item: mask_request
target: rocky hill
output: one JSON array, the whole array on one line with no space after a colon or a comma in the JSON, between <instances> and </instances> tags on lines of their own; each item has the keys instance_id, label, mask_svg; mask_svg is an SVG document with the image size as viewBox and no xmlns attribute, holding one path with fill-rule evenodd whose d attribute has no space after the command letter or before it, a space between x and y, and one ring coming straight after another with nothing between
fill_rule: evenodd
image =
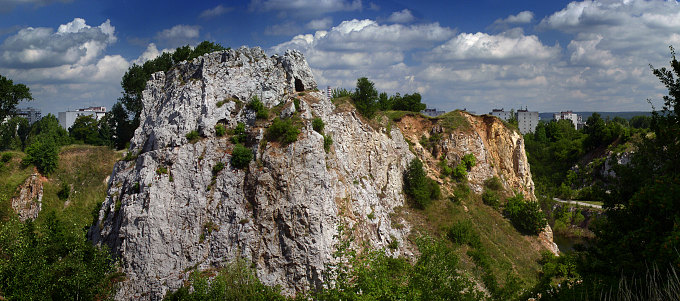
<instances>
[{"instance_id":1,"label":"rocky hill","mask_svg":"<svg viewBox=\"0 0 680 301\"><path fill-rule=\"evenodd\" d=\"M345 102L334 103L318 91L310 69L299 52L287 51L284 55L268 57L260 48L242 48L204 55L190 62L183 62L168 72L153 74L144 93L142 123L136 132L125 160L116 163L108 185L108 195L88 235L94 242L108 246L120 258L126 278L116 295L116 299L161 298L169 291L182 286L191 269L215 269L240 257L251 260L262 283L281 286L287 294L320 286L324 279L326 266L332 261L340 225L350 230L355 244L387 249L392 256L411 256L418 251L408 240L413 228L407 218L395 217L395 211L407 205L402 192L403 172L416 155L425 162L428 172L433 178L439 175L437 163L442 157L457 163L464 154L473 153L479 162L467 175L472 189L480 193L484 180L498 176L506 190L522 191L533 200L533 186L521 135L505 126L497 118L453 112L446 117L435 120L417 116L386 117L367 121ZM245 144L255 157L246 169L232 167L231 160L235 145L228 135L220 137L215 125L234 129L240 123L247 125ZM268 140L265 133L273 117L294 117L301 131L295 142L288 144ZM312 118L320 118L325 124L323 132L334 141L327 152L324 146L324 136L313 129ZM269 116L264 119L246 105L256 97L269 109ZM431 146L422 146L420 139L436 136ZM552 248L551 237L546 237L545 243ZM386 248L391 243L399 248Z\"/></svg>"}]
</instances>

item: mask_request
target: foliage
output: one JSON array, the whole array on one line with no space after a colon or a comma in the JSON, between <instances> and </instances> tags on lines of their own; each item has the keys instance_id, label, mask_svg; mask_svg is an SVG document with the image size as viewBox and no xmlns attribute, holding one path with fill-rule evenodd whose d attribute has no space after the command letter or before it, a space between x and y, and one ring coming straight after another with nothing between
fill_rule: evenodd
<instances>
[{"instance_id":1,"label":"foliage","mask_svg":"<svg viewBox=\"0 0 680 301\"><path fill-rule=\"evenodd\" d=\"M112 107L110 111L106 113L104 120L106 120L106 124L112 134L113 146L117 149L124 149L133 136L137 125L133 120L129 120L129 115L121 103L117 102Z\"/></svg>"},{"instance_id":2,"label":"foliage","mask_svg":"<svg viewBox=\"0 0 680 301\"><path fill-rule=\"evenodd\" d=\"M333 141L333 140L330 134L323 134L324 142L323 144L325 152L328 153L330 150L331 145L332 147Z\"/></svg>"},{"instance_id":3,"label":"foliage","mask_svg":"<svg viewBox=\"0 0 680 301\"><path fill-rule=\"evenodd\" d=\"M200 135L197 130L193 130L191 131L185 135L186 139L192 144L198 142L199 138L200 140Z\"/></svg>"},{"instance_id":4,"label":"foliage","mask_svg":"<svg viewBox=\"0 0 680 301\"><path fill-rule=\"evenodd\" d=\"M314 130L315 131L319 133L323 133L323 130L325 125L322 119L318 117L317 117L312 120L312 126Z\"/></svg>"},{"instance_id":5,"label":"foliage","mask_svg":"<svg viewBox=\"0 0 680 301\"><path fill-rule=\"evenodd\" d=\"M445 159L443 154L439 164L440 170L440 174L445 177L451 175L453 171L453 170L448 164L448 160Z\"/></svg>"},{"instance_id":6,"label":"foliage","mask_svg":"<svg viewBox=\"0 0 680 301\"><path fill-rule=\"evenodd\" d=\"M266 136L269 141L279 141L281 144L286 145L296 141L300 131L294 124L291 119L285 119L283 120L277 117L273 121L269 128L267 129Z\"/></svg>"},{"instance_id":7,"label":"foliage","mask_svg":"<svg viewBox=\"0 0 680 301\"><path fill-rule=\"evenodd\" d=\"M259 97L255 96L254 95L250 103L248 103L247 108L255 112L256 114L256 118L259 119L267 119L269 116L269 111L259 99Z\"/></svg>"},{"instance_id":8,"label":"foliage","mask_svg":"<svg viewBox=\"0 0 680 301\"><path fill-rule=\"evenodd\" d=\"M457 184L453 192L452 200L457 202L461 202L469 200L471 192L470 188L467 184L463 183L458 183L460 184Z\"/></svg>"},{"instance_id":9,"label":"foliage","mask_svg":"<svg viewBox=\"0 0 680 301\"><path fill-rule=\"evenodd\" d=\"M38 139L27 147L25 151L27 155L23 160L25 163L34 164L41 173L46 175L51 173L57 168L58 160L59 146L55 143L53 138L43 134L44 139Z\"/></svg>"},{"instance_id":10,"label":"foliage","mask_svg":"<svg viewBox=\"0 0 680 301\"><path fill-rule=\"evenodd\" d=\"M332 90L331 94L333 99L338 98L347 97L351 97L352 95L352 93L346 89L342 88L335 88L337 89L332 89Z\"/></svg>"},{"instance_id":11,"label":"foliage","mask_svg":"<svg viewBox=\"0 0 680 301\"><path fill-rule=\"evenodd\" d=\"M454 179L460 180L464 180L467 178L467 174L466 165L461 162L461 163L456 166L453 170L451 174Z\"/></svg>"},{"instance_id":12,"label":"foliage","mask_svg":"<svg viewBox=\"0 0 680 301\"><path fill-rule=\"evenodd\" d=\"M541 210L538 202L526 201L522 194L516 194L515 196L508 199L504 209L505 213L517 229L519 231L527 234L536 235L544 229L547 223L545 216Z\"/></svg>"},{"instance_id":13,"label":"foliage","mask_svg":"<svg viewBox=\"0 0 680 301\"><path fill-rule=\"evenodd\" d=\"M390 110L406 111L419 112L425 109L426 105L421 102L421 96L419 93L407 94L400 96L398 92L396 95L390 98L389 103L391 103Z\"/></svg>"},{"instance_id":14,"label":"foliage","mask_svg":"<svg viewBox=\"0 0 680 301\"><path fill-rule=\"evenodd\" d=\"M295 98L293 100L294 107L296 112L300 112L301 111L300 100L301 99ZM300 96L303 96L304 94L304 92L302 92L301 91Z\"/></svg>"},{"instance_id":15,"label":"foliage","mask_svg":"<svg viewBox=\"0 0 680 301\"><path fill-rule=\"evenodd\" d=\"M17 104L21 101L28 100L33 100L33 98L28 87L23 84L14 84L12 80L0 75L0 122L4 120L6 116L12 115L15 109Z\"/></svg>"},{"instance_id":16,"label":"foliage","mask_svg":"<svg viewBox=\"0 0 680 301\"><path fill-rule=\"evenodd\" d=\"M222 124L216 124L214 128L215 128L215 133L217 137L221 137L225 135L226 133L226 127Z\"/></svg>"},{"instance_id":17,"label":"foliage","mask_svg":"<svg viewBox=\"0 0 680 301\"><path fill-rule=\"evenodd\" d=\"M60 126L57 118L53 114L49 114L42 118L33 124L27 138L26 143L27 146L31 144L36 141L42 140L49 139L53 140L57 146L62 146L70 144L71 140L67 131Z\"/></svg>"},{"instance_id":18,"label":"foliage","mask_svg":"<svg viewBox=\"0 0 680 301\"><path fill-rule=\"evenodd\" d=\"M72 140L92 145L108 145L111 138L111 132L107 130L105 119L101 122L97 121L92 115L83 115L77 117L73 125L69 129L69 133Z\"/></svg>"},{"instance_id":19,"label":"foliage","mask_svg":"<svg viewBox=\"0 0 680 301\"><path fill-rule=\"evenodd\" d=\"M413 203L415 207L422 209L426 208L432 201L441 198L441 192L438 183L426 176L422 162L415 157L410 163L407 169L404 173L404 191Z\"/></svg>"},{"instance_id":20,"label":"foliage","mask_svg":"<svg viewBox=\"0 0 680 301\"><path fill-rule=\"evenodd\" d=\"M333 283L328 283L328 288L312 293L312 299L317 300L481 300L483 295L475 289L474 284L459 272L458 258L451 249L442 242L428 237L422 237L417 239L416 243L421 254L412 266L406 258L393 258L385 254L384 250L374 251L367 251L359 255L347 248L347 242L342 242L335 255L341 259L339 264L332 266L329 272L329 278L337 280Z\"/></svg>"},{"instance_id":21,"label":"foliage","mask_svg":"<svg viewBox=\"0 0 680 301\"><path fill-rule=\"evenodd\" d=\"M27 119L22 117L15 116L10 119L6 122L0 124L0 150L23 150L26 145L26 141L30 130L30 126Z\"/></svg>"},{"instance_id":22,"label":"foliage","mask_svg":"<svg viewBox=\"0 0 680 301\"><path fill-rule=\"evenodd\" d=\"M212 169L212 173L214 176L218 174L219 172L223 170L225 166L223 162L218 162Z\"/></svg>"},{"instance_id":23,"label":"foliage","mask_svg":"<svg viewBox=\"0 0 680 301\"><path fill-rule=\"evenodd\" d=\"M356 108L359 113L368 118L372 118L376 111L378 107L378 93L374 86L374 83L368 80L366 77L358 78L355 92L352 96L352 99Z\"/></svg>"},{"instance_id":24,"label":"foliage","mask_svg":"<svg viewBox=\"0 0 680 301\"><path fill-rule=\"evenodd\" d=\"M231 138L232 143L238 144L241 143L245 143L247 136L245 125L244 123L240 122L239 122L235 128L233 130L233 135Z\"/></svg>"},{"instance_id":25,"label":"foliage","mask_svg":"<svg viewBox=\"0 0 680 301\"><path fill-rule=\"evenodd\" d=\"M237 260L218 270L217 275L211 279L208 274L200 273L197 271L192 272L189 281L188 285L181 288L174 292L168 293L163 300L169 301L192 300L268 300L286 300L287 298L282 295L279 287L270 287L262 284L255 274L255 272L247 263L244 259L237 259Z\"/></svg>"},{"instance_id":26,"label":"foliage","mask_svg":"<svg viewBox=\"0 0 680 301\"><path fill-rule=\"evenodd\" d=\"M80 299L91 300L105 298L110 292L110 277L115 269L107 251L99 249L86 240L83 231L69 228L68 224L57 218L54 212L48 212L43 223L9 221L0 225L0 289L4 298L11 300L75 300Z\"/></svg>"},{"instance_id":27,"label":"foliage","mask_svg":"<svg viewBox=\"0 0 680 301\"><path fill-rule=\"evenodd\" d=\"M503 187L503 186L500 179L496 176L494 176L490 178L486 180L485 179L484 185L486 188L491 190L498 191L504 188Z\"/></svg>"},{"instance_id":28,"label":"foliage","mask_svg":"<svg viewBox=\"0 0 680 301\"><path fill-rule=\"evenodd\" d=\"M495 209L498 209L500 205L500 199L498 195L495 191L486 189L488 190L484 190L484 191L482 195L482 199L483 203L492 207Z\"/></svg>"},{"instance_id":29,"label":"foliage","mask_svg":"<svg viewBox=\"0 0 680 301\"><path fill-rule=\"evenodd\" d=\"M467 171L470 171L472 167L474 167L476 164L476 159L474 155L472 154L467 154L462 157L461 162L465 167Z\"/></svg>"},{"instance_id":30,"label":"foliage","mask_svg":"<svg viewBox=\"0 0 680 301\"><path fill-rule=\"evenodd\" d=\"M248 148L240 144L236 144L233 150L231 160L231 165L238 169L242 169L248 166L253 157L252 151Z\"/></svg>"},{"instance_id":31,"label":"foliage","mask_svg":"<svg viewBox=\"0 0 680 301\"><path fill-rule=\"evenodd\" d=\"M57 193L58 198L61 200L67 200L70 194L70 187L67 183L63 182L61 186L61 188Z\"/></svg>"},{"instance_id":32,"label":"foliage","mask_svg":"<svg viewBox=\"0 0 680 301\"><path fill-rule=\"evenodd\" d=\"M450 240L454 243L460 245L469 245L472 247L477 248L481 247L481 243L479 235L473 228L472 223L468 220L464 220L454 223L449 229L447 235Z\"/></svg>"}]
</instances>

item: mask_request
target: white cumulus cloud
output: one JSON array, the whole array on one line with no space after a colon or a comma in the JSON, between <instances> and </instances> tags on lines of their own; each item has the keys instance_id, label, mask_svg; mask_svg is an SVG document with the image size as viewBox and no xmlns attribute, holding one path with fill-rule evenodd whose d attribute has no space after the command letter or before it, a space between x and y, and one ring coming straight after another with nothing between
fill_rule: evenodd
<instances>
[{"instance_id":1,"label":"white cumulus cloud","mask_svg":"<svg viewBox=\"0 0 680 301\"><path fill-rule=\"evenodd\" d=\"M389 22L396 23L410 23L414 21L415 19L410 10L406 9L403 9L403 10L395 12L392 13L388 19Z\"/></svg>"},{"instance_id":2,"label":"white cumulus cloud","mask_svg":"<svg viewBox=\"0 0 680 301\"><path fill-rule=\"evenodd\" d=\"M291 15L298 16L317 16L323 14L344 11L354 11L362 9L362 0L252 0L249 7L253 10L262 11L276 11L281 13L281 16Z\"/></svg>"},{"instance_id":3,"label":"white cumulus cloud","mask_svg":"<svg viewBox=\"0 0 680 301\"><path fill-rule=\"evenodd\" d=\"M196 40L199 36L199 26L195 26L185 25L179 24L181 25L176 25L171 28L163 30L156 35L155 38L159 43L173 47L190 44Z\"/></svg>"},{"instance_id":4,"label":"white cumulus cloud","mask_svg":"<svg viewBox=\"0 0 680 301\"><path fill-rule=\"evenodd\" d=\"M198 16L201 18L211 18L219 16L232 11L234 9L231 7L226 7L221 4L213 8L202 11L200 15Z\"/></svg>"}]
</instances>

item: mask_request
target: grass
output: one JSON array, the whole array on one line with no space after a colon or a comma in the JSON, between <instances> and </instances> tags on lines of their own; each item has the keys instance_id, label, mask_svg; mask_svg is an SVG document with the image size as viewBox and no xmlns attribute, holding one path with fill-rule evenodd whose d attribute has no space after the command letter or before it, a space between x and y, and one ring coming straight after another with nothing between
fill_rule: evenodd
<instances>
[{"instance_id":1,"label":"grass","mask_svg":"<svg viewBox=\"0 0 680 301\"><path fill-rule=\"evenodd\" d=\"M33 166L22 166L21 161L26 154L19 152L10 151L12 152L3 152L3 154L11 154L12 158L6 162L0 163L0 221L5 221L14 214L13 210L11 207L11 199L16 192L18 186L24 182L34 171Z\"/></svg>"},{"instance_id":2,"label":"grass","mask_svg":"<svg viewBox=\"0 0 680 301\"><path fill-rule=\"evenodd\" d=\"M107 184L104 179L111 174L114 163L121 158L121 154L106 147L102 147L82 145L73 145L62 148L59 156L59 166L44 185L43 206L42 211L55 211L59 218L79 229L88 226L92 221L92 212L106 197ZM57 194L64 184L72 188L67 201L60 200ZM41 212L37 220L39 222L43 216ZM67 207L65 201L69 202Z\"/></svg>"},{"instance_id":3,"label":"grass","mask_svg":"<svg viewBox=\"0 0 680 301\"><path fill-rule=\"evenodd\" d=\"M456 130L469 130L471 127L466 117L464 117L460 111L456 110L451 112L446 113L435 118L441 126L449 131Z\"/></svg>"},{"instance_id":4,"label":"grass","mask_svg":"<svg viewBox=\"0 0 680 301\"><path fill-rule=\"evenodd\" d=\"M480 196L472 193L469 197L458 202L452 202L446 198L435 201L423 211L409 210L409 213L404 215L416 229L430 235L437 237L447 238L449 229L455 224L463 222L471 226L470 231L478 232L480 244L479 248L485 254L482 266L477 258L470 257L467 252L474 249L468 245L460 246L456 251L461 260L461 269L473 272L474 278L482 280L489 269L500 286L505 285L506 277L509 271L521 281L523 288L531 288L538 280L540 252L536 243L532 244L528 238L516 231L509 221L502 216L499 212L490 207L483 204Z\"/></svg>"}]
</instances>

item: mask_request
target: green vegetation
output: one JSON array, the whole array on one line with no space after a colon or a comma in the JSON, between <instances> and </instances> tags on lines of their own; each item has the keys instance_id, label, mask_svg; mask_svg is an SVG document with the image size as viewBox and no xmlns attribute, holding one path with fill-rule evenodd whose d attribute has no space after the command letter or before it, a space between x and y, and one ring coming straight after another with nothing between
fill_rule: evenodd
<instances>
[{"instance_id":1,"label":"green vegetation","mask_svg":"<svg viewBox=\"0 0 680 301\"><path fill-rule=\"evenodd\" d=\"M456 130L466 130L471 127L468 121L462 114L459 110L446 113L435 118L441 126L449 132Z\"/></svg>"},{"instance_id":2,"label":"green vegetation","mask_svg":"<svg viewBox=\"0 0 680 301\"><path fill-rule=\"evenodd\" d=\"M247 136L245 125L244 123L240 122L239 122L235 128L233 130L231 139L232 143L238 144L241 143L241 144L245 143Z\"/></svg>"},{"instance_id":3,"label":"green vegetation","mask_svg":"<svg viewBox=\"0 0 680 301\"><path fill-rule=\"evenodd\" d=\"M374 86L374 82L369 81L366 77L358 78L355 93L351 97L354 104L358 112L364 116L368 118L372 118L378 108L377 103L378 93Z\"/></svg>"},{"instance_id":4,"label":"green vegetation","mask_svg":"<svg viewBox=\"0 0 680 301\"><path fill-rule=\"evenodd\" d=\"M213 271L201 273L197 271L192 272L187 285L174 292L167 294L163 300L170 301L195 300L287 300L280 292L280 288L267 286L261 283L254 271L243 259L239 259L223 268Z\"/></svg>"},{"instance_id":5,"label":"green vegetation","mask_svg":"<svg viewBox=\"0 0 680 301\"><path fill-rule=\"evenodd\" d=\"M515 196L508 199L504 209L505 213L519 232L536 235L544 229L547 223L545 216L541 210L538 202L526 201L522 194L516 194Z\"/></svg>"},{"instance_id":6,"label":"green vegetation","mask_svg":"<svg viewBox=\"0 0 680 301\"><path fill-rule=\"evenodd\" d=\"M193 144L194 143L198 142L200 139L200 135L197 130L192 130L192 131L186 134L185 136L188 141Z\"/></svg>"},{"instance_id":7,"label":"green vegetation","mask_svg":"<svg viewBox=\"0 0 680 301\"><path fill-rule=\"evenodd\" d=\"M256 118L259 119L268 119L269 115L269 111L268 110L260 100L258 96L254 95L256 96L253 96L251 102L248 103L247 108L255 112L256 114Z\"/></svg>"},{"instance_id":8,"label":"green vegetation","mask_svg":"<svg viewBox=\"0 0 680 301\"><path fill-rule=\"evenodd\" d=\"M272 141L279 141L282 145L286 145L296 141L300 131L292 119L280 119L277 116L267 130L266 133L267 140Z\"/></svg>"},{"instance_id":9,"label":"green vegetation","mask_svg":"<svg viewBox=\"0 0 680 301\"><path fill-rule=\"evenodd\" d=\"M495 209L498 209L500 205L500 199L497 192L492 190L485 190L482 195L482 199L483 203L492 207Z\"/></svg>"},{"instance_id":10,"label":"green vegetation","mask_svg":"<svg viewBox=\"0 0 680 301\"><path fill-rule=\"evenodd\" d=\"M226 127L222 124L218 124L220 123L216 124L214 128L215 128L215 133L217 137L221 137L225 135L226 133Z\"/></svg>"},{"instance_id":11,"label":"green vegetation","mask_svg":"<svg viewBox=\"0 0 680 301\"><path fill-rule=\"evenodd\" d=\"M22 101L28 101L33 100L33 98L28 87L23 84L14 84L12 80L0 75L0 121L4 120L6 116L10 115L15 109L17 104Z\"/></svg>"},{"instance_id":12,"label":"green vegetation","mask_svg":"<svg viewBox=\"0 0 680 301\"><path fill-rule=\"evenodd\" d=\"M315 131L319 133L323 133L323 128L324 130L325 125L322 119L318 117L317 117L312 120L312 126L314 130Z\"/></svg>"},{"instance_id":13,"label":"green vegetation","mask_svg":"<svg viewBox=\"0 0 680 301\"><path fill-rule=\"evenodd\" d=\"M438 183L426 176L422 162L415 157L410 163L404 174L404 191L416 208L425 209L433 200L441 199L441 191Z\"/></svg>"},{"instance_id":14,"label":"green vegetation","mask_svg":"<svg viewBox=\"0 0 680 301\"><path fill-rule=\"evenodd\" d=\"M231 165L238 169L242 169L247 167L252 159L253 159L253 155L251 150L241 144L236 144L233 150L231 160ZM213 168L213 173L215 170Z\"/></svg>"},{"instance_id":15,"label":"green vegetation","mask_svg":"<svg viewBox=\"0 0 680 301\"><path fill-rule=\"evenodd\" d=\"M216 176L219 172L223 170L225 166L223 162L219 162L214 165L216 166L213 166L212 171L213 176Z\"/></svg>"},{"instance_id":16,"label":"green vegetation","mask_svg":"<svg viewBox=\"0 0 680 301\"><path fill-rule=\"evenodd\" d=\"M330 134L323 134L324 142L323 144L325 152L328 153L330 150L331 145L332 147L333 141L333 140Z\"/></svg>"}]
</instances>

